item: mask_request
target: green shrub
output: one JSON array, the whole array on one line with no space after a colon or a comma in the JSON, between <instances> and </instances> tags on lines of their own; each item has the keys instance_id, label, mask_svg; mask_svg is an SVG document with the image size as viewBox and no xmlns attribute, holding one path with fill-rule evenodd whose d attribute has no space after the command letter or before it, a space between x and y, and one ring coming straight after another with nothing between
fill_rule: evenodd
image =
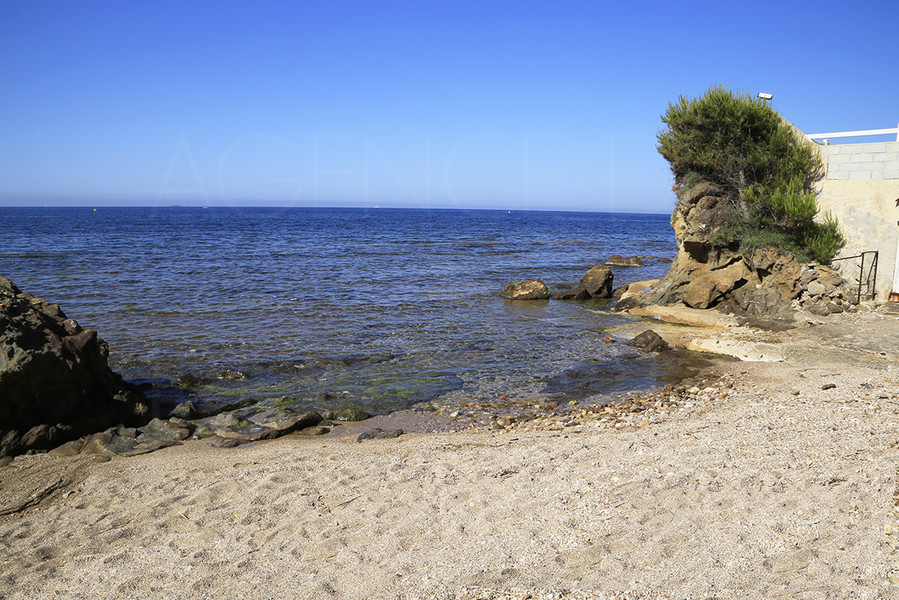
<instances>
[{"instance_id":1,"label":"green shrub","mask_svg":"<svg viewBox=\"0 0 899 600\"><path fill-rule=\"evenodd\" d=\"M658 151L669 161L678 196L701 180L721 185L735 208L733 220L720 229L712 241L723 245L739 245L741 252L768 245L823 262L829 261L844 243L837 222L829 216L822 224L815 221L818 210L814 185L822 177L823 169L816 148L763 101L717 86L708 89L701 98L691 99L681 96L677 102L671 104L662 118L667 128L658 134Z\"/></svg>"}]
</instances>

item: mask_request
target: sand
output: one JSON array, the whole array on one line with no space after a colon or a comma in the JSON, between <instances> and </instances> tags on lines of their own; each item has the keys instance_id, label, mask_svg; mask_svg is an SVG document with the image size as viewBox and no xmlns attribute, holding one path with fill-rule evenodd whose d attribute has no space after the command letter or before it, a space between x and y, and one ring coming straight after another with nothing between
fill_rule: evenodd
<instances>
[{"instance_id":1,"label":"sand","mask_svg":"<svg viewBox=\"0 0 899 600\"><path fill-rule=\"evenodd\" d=\"M98 463L87 457L22 456L0 470L0 598L610 598L899 598L899 568L894 558L892 529L899 437L899 373L893 373L896 318L885 314L847 316L840 329L753 334L765 344L797 344L810 351L783 362L729 362L716 367L721 382L657 423L613 428L589 420L557 431L504 430L414 434L357 444L353 435L313 438L293 436L223 450L196 441L150 454ZM751 339L751 331L708 333L710 337Z\"/></svg>"}]
</instances>

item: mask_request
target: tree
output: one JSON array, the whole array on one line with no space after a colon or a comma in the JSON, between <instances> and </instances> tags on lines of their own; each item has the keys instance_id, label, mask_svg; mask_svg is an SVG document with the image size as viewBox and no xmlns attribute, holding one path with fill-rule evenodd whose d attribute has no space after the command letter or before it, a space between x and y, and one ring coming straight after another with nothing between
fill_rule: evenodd
<instances>
[{"instance_id":1,"label":"tree","mask_svg":"<svg viewBox=\"0 0 899 600\"><path fill-rule=\"evenodd\" d=\"M744 253L758 247L769 246L796 253L800 258L828 262L845 243L837 222L829 215L821 222L814 220L818 213L817 196L814 185L823 175L821 159L814 145L763 101L741 92L734 93L720 86L710 87L700 98L688 99L683 96L669 106L661 120L668 127L658 134L658 150L669 162L675 181L675 191L683 192L702 180L717 184L725 190L734 210L726 226L721 228L715 241L723 246L737 246Z\"/></svg>"}]
</instances>

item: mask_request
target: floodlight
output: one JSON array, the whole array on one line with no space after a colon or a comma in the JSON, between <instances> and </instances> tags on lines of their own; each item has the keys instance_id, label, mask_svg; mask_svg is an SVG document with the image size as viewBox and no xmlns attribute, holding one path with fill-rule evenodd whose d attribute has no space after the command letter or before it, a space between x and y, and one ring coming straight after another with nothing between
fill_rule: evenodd
<instances>
[{"instance_id":1,"label":"floodlight","mask_svg":"<svg viewBox=\"0 0 899 600\"><path fill-rule=\"evenodd\" d=\"M760 92L762 93L758 93L758 98L768 101L772 99L773 95L769 93L768 93Z\"/></svg>"}]
</instances>

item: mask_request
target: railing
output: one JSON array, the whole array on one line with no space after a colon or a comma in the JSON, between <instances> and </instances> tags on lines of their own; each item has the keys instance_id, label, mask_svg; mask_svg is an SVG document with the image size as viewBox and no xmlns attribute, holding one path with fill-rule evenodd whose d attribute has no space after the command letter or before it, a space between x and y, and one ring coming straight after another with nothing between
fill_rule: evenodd
<instances>
[{"instance_id":1,"label":"railing","mask_svg":"<svg viewBox=\"0 0 899 600\"><path fill-rule=\"evenodd\" d=\"M858 255L832 259L831 263L848 260L856 259L860 259L857 294L855 304L859 304L865 295L869 300L874 300L876 289L876 276L879 253L878 251L865 251ZM868 259L866 266L866 255Z\"/></svg>"},{"instance_id":2,"label":"railing","mask_svg":"<svg viewBox=\"0 0 899 600\"><path fill-rule=\"evenodd\" d=\"M806 137L812 140L818 139L822 139L824 144L828 144L830 138L864 137L868 136L896 134L896 141L899 141L899 125L895 128L864 130L841 132L836 132L813 134L806 134Z\"/></svg>"}]
</instances>

